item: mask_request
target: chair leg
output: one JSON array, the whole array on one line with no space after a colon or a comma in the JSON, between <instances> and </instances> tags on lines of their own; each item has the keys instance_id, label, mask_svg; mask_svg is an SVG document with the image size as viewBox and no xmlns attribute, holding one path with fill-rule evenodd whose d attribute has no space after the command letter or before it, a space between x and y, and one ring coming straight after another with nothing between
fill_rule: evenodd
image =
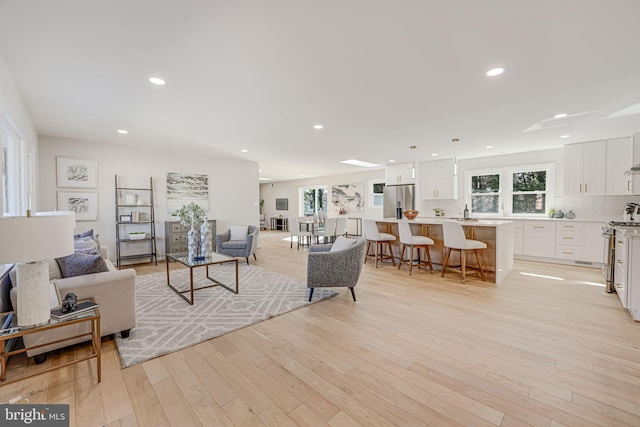
<instances>
[{"instance_id":1,"label":"chair leg","mask_svg":"<svg viewBox=\"0 0 640 427\"><path fill-rule=\"evenodd\" d=\"M433 274L433 268L431 259L430 255L430 251L428 246L426 246L425 249L426 254L428 261L429 266L431 274Z\"/></svg>"},{"instance_id":2,"label":"chair leg","mask_svg":"<svg viewBox=\"0 0 640 427\"><path fill-rule=\"evenodd\" d=\"M257 258L255 253L252 255L254 256L254 260L256 260L257 262Z\"/></svg>"},{"instance_id":3,"label":"chair leg","mask_svg":"<svg viewBox=\"0 0 640 427\"><path fill-rule=\"evenodd\" d=\"M410 275L412 275L413 262L414 254L414 246L412 245L410 246L409 261L410 271Z\"/></svg>"},{"instance_id":4,"label":"chair leg","mask_svg":"<svg viewBox=\"0 0 640 427\"><path fill-rule=\"evenodd\" d=\"M246 258L246 262L248 266L249 264L249 257L248 256L244 258Z\"/></svg>"},{"instance_id":5,"label":"chair leg","mask_svg":"<svg viewBox=\"0 0 640 427\"><path fill-rule=\"evenodd\" d=\"M462 249L460 251L461 266L462 276L462 283L465 283L466 277L466 251Z\"/></svg>"},{"instance_id":6,"label":"chair leg","mask_svg":"<svg viewBox=\"0 0 640 427\"><path fill-rule=\"evenodd\" d=\"M367 241L367 245L365 255L364 264L366 264L368 256L369 256L370 250L370 241Z\"/></svg>"},{"instance_id":7,"label":"chair leg","mask_svg":"<svg viewBox=\"0 0 640 427\"><path fill-rule=\"evenodd\" d=\"M386 241L388 248L391 259L393 266L395 266L395 262L392 250L391 242L390 241Z\"/></svg>"},{"instance_id":8,"label":"chair leg","mask_svg":"<svg viewBox=\"0 0 640 427\"><path fill-rule=\"evenodd\" d=\"M354 302L356 302L355 292L354 291L354 287L350 287L349 289L350 289L352 296Z\"/></svg>"},{"instance_id":9,"label":"chair leg","mask_svg":"<svg viewBox=\"0 0 640 427\"><path fill-rule=\"evenodd\" d=\"M402 263L403 258L406 247L405 243L404 245L403 243L402 246L400 257L399 260L398 269L400 270Z\"/></svg>"},{"instance_id":10,"label":"chair leg","mask_svg":"<svg viewBox=\"0 0 640 427\"><path fill-rule=\"evenodd\" d=\"M446 248L447 250L447 254L446 252L445 259L443 265L441 276L442 277L444 277L445 273L448 263L449 258L451 253L451 248Z\"/></svg>"},{"instance_id":11,"label":"chair leg","mask_svg":"<svg viewBox=\"0 0 640 427\"><path fill-rule=\"evenodd\" d=\"M377 268L378 264L378 257L379 249L381 245L381 243L380 242L376 242L375 249L375 268Z\"/></svg>"},{"instance_id":12,"label":"chair leg","mask_svg":"<svg viewBox=\"0 0 640 427\"><path fill-rule=\"evenodd\" d=\"M309 302L311 302L313 293L314 292L314 288L310 288L309 298Z\"/></svg>"},{"instance_id":13,"label":"chair leg","mask_svg":"<svg viewBox=\"0 0 640 427\"><path fill-rule=\"evenodd\" d=\"M480 262L478 254L477 249L474 249L476 259L481 276L482 281L485 281L485 278L481 263Z\"/></svg>"}]
</instances>

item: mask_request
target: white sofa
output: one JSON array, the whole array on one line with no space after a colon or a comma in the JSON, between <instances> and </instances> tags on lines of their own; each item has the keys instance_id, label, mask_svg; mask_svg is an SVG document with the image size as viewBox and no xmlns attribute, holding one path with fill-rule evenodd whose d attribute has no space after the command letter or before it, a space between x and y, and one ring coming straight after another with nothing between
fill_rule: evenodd
<instances>
[{"instance_id":1,"label":"white sofa","mask_svg":"<svg viewBox=\"0 0 640 427\"><path fill-rule=\"evenodd\" d=\"M72 277L56 279L56 285L62 299L67 293L72 292L77 295L78 300L93 297L98 305L101 316L100 323L100 336L105 336L120 332L123 337L128 337L131 328L135 327L136 323L135 302L135 270L131 269L117 270L108 258L108 249L102 245L100 252L105 261L109 271ZM89 331L91 326L86 322L29 335L23 337L25 346L29 347ZM89 339L89 337L82 337L27 351L28 356L34 356L43 355L47 352ZM16 307L17 288L13 287L10 291L10 296L13 307ZM39 363L45 361L46 357L41 356L35 359ZM50 266L50 270L55 268L55 260Z\"/></svg>"}]
</instances>

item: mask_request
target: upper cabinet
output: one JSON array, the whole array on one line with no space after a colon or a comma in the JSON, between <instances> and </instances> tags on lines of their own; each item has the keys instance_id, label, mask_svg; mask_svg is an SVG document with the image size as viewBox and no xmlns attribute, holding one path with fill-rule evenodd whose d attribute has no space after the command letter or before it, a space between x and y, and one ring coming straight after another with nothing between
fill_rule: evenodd
<instances>
[{"instance_id":1,"label":"upper cabinet","mask_svg":"<svg viewBox=\"0 0 640 427\"><path fill-rule=\"evenodd\" d=\"M402 163L390 165L386 166L385 175L386 173L386 185L394 185L411 184L415 184L415 177L414 162L409 162L407 163Z\"/></svg>"},{"instance_id":2,"label":"upper cabinet","mask_svg":"<svg viewBox=\"0 0 640 427\"><path fill-rule=\"evenodd\" d=\"M566 194L571 195L578 195L597 196L605 194L605 161L602 160L606 158L606 141L596 141L594 142L571 144L565 145L565 174Z\"/></svg>"},{"instance_id":3,"label":"upper cabinet","mask_svg":"<svg viewBox=\"0 0 640 427\"><path fill-rule=\"evenodd\" d=\"M420 195L422 200L443 199L457 199L457 180L455 174L455 162L452 160L444 160L424 162L420 164Z\"/></svg>"},{"instance_id":4,"label":"upper cabinet","mask_svg":"<svg viewBox=\"0 0 640 427\"><path fill-rule=\"evenodd\" d=\"M620 138L607 141L606 152L606 195L629 195L634 194L634 184L632 175L625 174L633 164L633 140L629 137L624 138Z\"/></svg>"}]
</instances>

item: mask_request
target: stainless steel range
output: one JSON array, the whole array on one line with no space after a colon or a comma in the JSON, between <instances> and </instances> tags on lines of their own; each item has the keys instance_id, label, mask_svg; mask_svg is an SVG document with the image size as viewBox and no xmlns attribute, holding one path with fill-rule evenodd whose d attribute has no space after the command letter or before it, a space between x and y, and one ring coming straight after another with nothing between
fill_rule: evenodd
<instances>
[{"instance_id":1,"label":"stainless steel range","mask_svg":"<svg viewBox=\"0 0 640 427\"><path fill-rule=\"evenodd\" d=\"M616 291L614 282L615 282L616 247L616 232L619 234L626 230L633 229L637 230L640 226L640 222L636 221L610 221L607 226L602 227L602 235L607 241L605 260L603 268L603 273L606 285L606 291L609 293Z\"/></svg>"}]
</instances>

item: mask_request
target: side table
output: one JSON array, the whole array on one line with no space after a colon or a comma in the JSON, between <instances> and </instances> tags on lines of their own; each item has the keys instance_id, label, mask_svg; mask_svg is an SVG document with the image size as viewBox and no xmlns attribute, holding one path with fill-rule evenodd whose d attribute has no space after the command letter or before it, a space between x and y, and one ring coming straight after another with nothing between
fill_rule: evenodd
<instances>
[{"instance_id":1,"label":"side table","mask_svg":"<svg viewBox=\"0 0 640 427\"><path fill-rule=\"evenodd\" d=\"M62 319L51 318L48 322L42 325L25 327L16 326L12 326L4 330L0 330L0 380L2 385L47 372L89 359L96 358L97 380L101 383L101 351L100 318L99 306L95 308L81 312L75 315ZM28 373L17 377L6 380L7 364L8 358L13 355L23 353L29 350L81 337L90 335L91 339L92 353L67 362L32 373ZM6 343L10 340L26 335L75 324L83 322L89 322L91 326L91 331L66 338L52 341L34 346L13 350L6 351ZM95 302L93 298L88 298L89 301Z\"/></svg>"}]
</instances>

